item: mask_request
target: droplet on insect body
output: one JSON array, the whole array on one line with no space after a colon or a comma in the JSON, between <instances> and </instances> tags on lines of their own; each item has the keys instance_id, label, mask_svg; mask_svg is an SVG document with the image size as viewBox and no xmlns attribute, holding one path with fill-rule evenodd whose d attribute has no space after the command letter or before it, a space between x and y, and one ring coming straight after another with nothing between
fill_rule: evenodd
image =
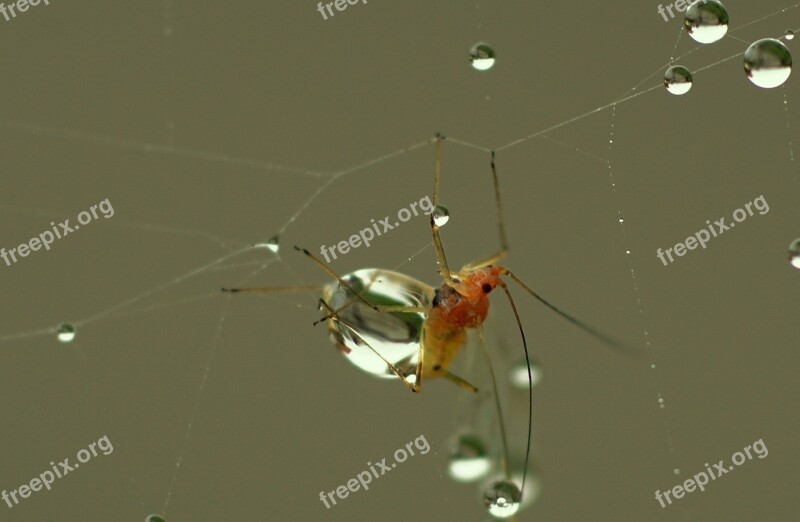
<instances>
[{"instance_id":1,"label":"droplet on insect body","mask_svg":"<svg viewBox=\"0 0 800 522\"><path fill-rule=\"evenodd\" d=\"M490 514L495 517L500 518L509 518L519 511L521 495L519 488L513 482L502 480L494 483L484 492L484 502Z\"/></svg>"},{"instance_id":2,"label":"droplet on insect body","mask_svg":"<svg viewBox=\"0 0 800 522\"><path fill-rule=\"evenodd\" d=\"M766 88L774 88L783 84L791 74L792 58L788 49L779 39L765 38L752 43L744 53L744 71L752 83L759 87Z\"/></svg>"},{"instance_id":3,"label":"droplet on insect body","mask_svg":"<svg viewBox=\"0 0 800 522\"><path fill-rule=\"evenodd\" d=\"M487 452L486 447L482 440L476 435L469 433L462 433L455 440L451 448L448 463L448 473L451 478L458 482L474 482L486 476L492 468L492 462Z\"/></svg>"},{"instance_id":4,"label":"droplet on insect body","mask_svg":"<svg viewBox=\"0 0 800 522\"><path fill-rule=\"evenodd\" d=\"M377 377L393 379L398 377L387 366L382 357L396 366L407 376L407 381L412 383L418 358L424 313L380 312L355 299L353 291L370 303L391 306L406 306L422 308L429 307L433 297L432 290L422 282L400 273L379 269L363 269L341 276L350 289L333 282L325 286L322 297L327 306L326 313L348 304L337 315L337 319L329 319L327 324L333 341L350 362L363 371Z\"/></svg>"},{"instance_id":5,"label":"droplet on insect body","mask_svg":"<svg viewBox=\"0 0 800 522\"><path fill-rule=\"evenodd\" d=\"M785 39L789 41L794 39L794 31L790 29L787 29L785 33Z\"/></svg>"},{"instance_id":6,"label":"droplet on insect body","mask_svg":"<svg viewBox=\"0 0 800 522\"><path fill-rule=\"evenodd\" d=\"M713 43L724 37L728 29L729 17L725 8L718 0L697 0L687 9L685 15L684 26L691 37L696 41L700 43L707 44Z\"/></svg>"},{"instance_id":7,"label":"droplet on insect body","mask_svg":"<svg viewBox=\"0 0 800 522\"><path fill-rule=\"evenodd\" d=\"M145 522L165 522L165 519L159 515L151 514L145 520Z\"/></svg>"},{"instance_id":8,"label":"droplet on insect body","mask_svg":"<svg viewBox=\"0 0 800 522\"><path fill-rule=\"evenodd\" d=\"M491 47L484 43L478 43L471 48L470 55L471 66L476 70L483 71L491 69L495 63L495 52Z\"/></svg>"},{"instance_id":9,"label":"droplet on insect body","mask_svg":"<svg viewBox=\"0 0 800 522\"><path fill-rule=\"evenodd\" d=\"M523 389L528 389L528 369L526 361L522 361L511 368L509 376L509 381L514 388ZM541 365L535 360L531 360L531 386L536 386L541 380L543 375Z\"/></svg>"},{"instance_id":10,"label":"droplet on insect body","mask_svg":"<svg viewBox=\"0 0 800 522\"><path fill-rule=\"evenodd\" d=\"M675 95L682 95L686 93L691 89L693 82L692 75L688 69L680 65L676 65L668 68L664 76L664 84L668 92Z\"/></svg>"},{"instance_id":11,"label":"droplet on insect body","mask_svg":"<svg viewBox=\"0 0 800 522\"><path fill-rule=\"evenodd\" d=\"M789 259L792 266L800 270L800 237L792 242L789 246Z\"/></svg>"},{"instance_id":12,"label":"droplet on insect body","mask_svg":"<svg viewBox=\"0 0 800 522\"><path fill-rule=\"evenodd\" d=\"M276 254L279 252L279 236L275 235L265 242L257 243L254 246L258 248L265 248Z\"/></svg>"},{"instance_id":13,"label":"droplet on insect body","mask_svg":"<svg viewBox=\"0 0 800 522\"><path fill-rule=\"evenodd\" d=\"M57 331L57 339L62 343L69 343L73 341L75 337L75 328L70 324L65 323L60 326Z\"/></svg>"},{"instance_id":14,"label":"droplet on insect body","mask_svg":"<svg viewBox=\"0 0 800 522\"><path fill-rule=\"evenodd\" d=\"M449 214L449 210L443 205L439 204L434 208L433 215L433 219L435 224L440 227L444 226L448 222L450 218Z\"/></svg>"}]
</instances>

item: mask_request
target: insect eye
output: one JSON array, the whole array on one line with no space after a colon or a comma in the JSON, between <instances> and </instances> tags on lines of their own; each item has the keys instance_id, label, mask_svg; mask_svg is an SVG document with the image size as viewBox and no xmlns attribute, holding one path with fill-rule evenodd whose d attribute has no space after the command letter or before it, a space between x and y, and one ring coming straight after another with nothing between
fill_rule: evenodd
<instances>
[{"instance_id":1,"label":"insect eye","mask_svg":"<svg viewBox=\"0 0 800 522\"><path fill-rule=\"evenodd\" d=\"M482 291L486 294L487 294L492 291L492 287L490 284L486 283L485 282L482 286Z\"/></svg>"}]
</instances>

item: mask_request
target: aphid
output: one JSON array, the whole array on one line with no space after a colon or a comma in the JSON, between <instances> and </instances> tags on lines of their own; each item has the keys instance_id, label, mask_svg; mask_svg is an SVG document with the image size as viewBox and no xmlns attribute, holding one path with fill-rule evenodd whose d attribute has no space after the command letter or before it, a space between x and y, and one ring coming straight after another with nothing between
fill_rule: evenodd
<instances>
[{"instance_id":1,"label":"aphid","mask_svg":"<svg viewBox=\"0 0 800 522\"><path fill-rule=\"evenodd\" d=\"M320 306L328 313L313 324L325 321L334 343L350 361L364 371L380 377L397 378L412 392L421 392L423 380L442 377L472 392L478 391L474 385L449 371L451 363L466 341L468 330L476 330L490 371L503 447L503 461L507 483L492 485L491 493L517 487L510 480L508 447L496 384L482 327L489 310L489 294L499 286L508 299L518 326L528 366L529 384L531 379L528 349L519 315L504 277L513 281L528 293L554 311L588 333L612 346L621 345L546 301L524 283L507 268L496 264L506 256L508 251L494 153L492 153L491 166L500 244L500 251L485 259L465 265L455 273L451 271L446 259L434 210L431 214L430 223L436 257L442 284L437 288L392 270L367 268L339 276L325 263L306 250L296 247L335 280L322 288ZM439 191L441 172L441 143L444 138L437 135L435 143L435 158L433 204L439 210ZM231 292L265 292L305 290L309 287L222 289ZM524 486L530 451L531 413L531 393L529 385L529 412L527 445L521 490ZM518 507L519 497L512 500ZM516 509L506 511L509 517Z\"/></svg>"}]
</instances>

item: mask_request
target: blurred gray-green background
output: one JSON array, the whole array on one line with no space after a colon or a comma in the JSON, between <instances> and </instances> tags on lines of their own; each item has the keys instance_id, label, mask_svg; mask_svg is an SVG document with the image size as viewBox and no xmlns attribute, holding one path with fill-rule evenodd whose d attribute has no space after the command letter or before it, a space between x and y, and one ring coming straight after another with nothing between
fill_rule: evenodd
<instances>
[{"instance_id":1,"label":"blurred gray-green background","mask_svg":"<svg viewBox=\"0 0 800 522\"><path fill-rule=\"evenodd\" d=\"M368 1L323 20L313 1L49 1L0 23L0 246L10 249L107 198L115 211L9 267L0 262L0 489L13 490L106 434L115 447L12 508L0 502L0 521L140 520L165 510L168 522L236 520L486 520L474 486L454 483L446 474L448 440L458 427L460 389L444 381L428 381L419 396L354 370L327 340L312 293L234 297L218 293L220 286L323 284L327 276L290 247L331 245L432 192L433 148L429 143L392 157L386 156L441 134L491 150L564 122L560 128L497 152L511 251L506 265L557 305L647 352L639 363L608 350L512 287L531 348L545 375L534 391L534 458L543 483L541 497L519 521L798 520L798 272L787 263L786 246L799 235L800 100L796 76L776 90L757 89L745 77L739 56L751 41L800 28L800 10L789 0L727 1L733 35L678 60L696 73L692 92L677 98L658 88L584 117L574 118L659 84L678 37L681 19L664 22L654 0L555 2ZM453 217L441 232L453 267L497 249L488 152L445 141L441 194ZM396 268L436 285L437 273L426 219L417 218L331 264L341 274L368 266ZM328 510L317 498L422 434L433 447ZM654 255L763 194L770 208L666 267ZM770 451L662 510L653 492L670 488L761 438ZM512 314L500 295L493 295L492 334L520 350ZM468 50L481 40L497 50L497 64L487 73L470 68ZM281 231L280 260L264 249L236 253ZM78 325L74 343L61 345L50 330L64 321ZM699 46L683 34L673 54L682 55ZM525 419L509 408L517 439Z\"/></svg>"}]
</instances>

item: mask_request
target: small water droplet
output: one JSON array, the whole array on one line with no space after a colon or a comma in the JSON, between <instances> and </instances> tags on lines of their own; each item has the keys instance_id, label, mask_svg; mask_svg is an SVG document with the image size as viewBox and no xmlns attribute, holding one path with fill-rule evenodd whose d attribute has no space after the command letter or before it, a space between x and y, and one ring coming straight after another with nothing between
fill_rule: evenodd
<instances>
[{"instance_id":1,"label":"small water droplet","mask_svg":"<svg viewBox=\"0 0 800 522\"><path fill-rule=\"evenodd\" d=\"M785 39L788 41L793 40L794 36L794 31L790 29L787 29L785 32Z\"/></svg>"},{"instance_id":2,"label":"small water droplet","mask_svg":"<svg viewBox=\"0 0 800 522\"><path fill-rule=\"evenodd\" d=\"M791 72L792 58L788 49L779 39L765 38L752 43L744 53L744 71L752 83L759 87L766 88L774 88L783 84L788 78Z\"/></svg>"},{"instance_id":3,"label":"small water droplet","mask_svg":"<svg viewBox=\"0 0 800 522\"><path fill-rule=\"evenodd\" d=\"M663 398L660 393L658 396L658 403L660 408L663 409L664 409L665 405L665 403Z\"/></svg>"},{"instance_id":4,"label":"small water droplet","mask_svg":"<svg viewBox=\"0 0 800 522\"><path fill-rule=\"evenodd\" d=\"M165 522L165 519L161 516L153 514L150 514L145 520L145 522Z\"/></svg>"},{"instance_id":5,"label":"small water droplet","mask_svg":"<svg viewBox=\"0 0 800 522\"><path fill-rule=\"evenodd\" d=\"M668 68L665 73L664 78L664 84L668 92L675 95L682 95L689 92L693 84L693 80L692 75L687 68L679 65L675 65Z\"/></svg>"},{"instance_id":6,"label":"small water droplet","mask_svg":"<svg viewBox=\"0 0 800 522\"><path fill-rule=\"evenodd\" d=\"M656 369L656 364L651 364L650 367L652 369Z\"/></svg>"},{"instance_id":7,"label":"small water droplet","mask_svg":"<svg viewBox=\"0 0 800 522\"><path fill-rule=\"evenodd\" d=\"M440 204L435 206L433 213L433 219L435 224L440 227L444 226L449 220L449 210L445 206Z\"/></svg>"},{"instance_id":8,"label":"small water droplet","mask_svg":"<svg viewBox=\"0 0 800 522\"><path fill-rule=\"evenodd\" d=\"M470 55L471 66L476 70L483 71L491 69L495 63L495 52L490 46L484 43L478 43L471 48Z\"/></svg>"},{"instance_id":9,"label":"small water droplet","mask_svg":"<svg viewBox=\"0 0 800 522\"><path fill-rule=\"evenodd\" d=\"M484 443L477 435L470 433L462 433L455 440L451 446L448 464L448 473L451 478L458 482L473 482L482 478L488 474L491 469L492 463L487 451Z\"/></svg>"},{"instance_id":10,"label":"small water droplet","mask_svg":"<svg viewBox=\"0 0 800 522\"><path fill-rule=\"evenodd\" d=\"M624 221L624 219L623 218L619 218L619 223L623 223Z\"/></svg>"},{"instance_id":11,"label":"small water droplet","mask_svg":"<svg viewBox=\"0 0 800 522\"><path fill-rule=\"evenodd\" d=\"M258 248L265 248L276 254L279 252L279 237L280 236L276 235L264 242L256 243L254 246Z\"/></svg>"},{"instance_id":12,"label":"small water droplet","mask_svg":"<svg viewBox=\"0 0 800 522\"><path fill-rule=\"evenodd\" d=\"M526 361L521 361L512 367L510 371L509 378L510 384L515 388L528 390L528 370ZM536 386L541 380L543 375L541 366L536 359L531 361L531 386Z\"/></svg>"},{"instance_id":13,"label":"small water droplet","mask_svg":"<svg viewBox=\"0 0 800 522\"><path fill-rule=\"evenodd\" d=\"M724 37L728 29L729 17L725 8L718 0L697 0L686 11L685 15L684 26L691 37L696 41L700 43L707 44L713 43Z\"/></svg>"},{"instance_id":14,"label":"small water droplet","mask_svg":"<svg viewBox=\"0 0 800 522\"><path fill-rule=\"evenodd\" d=\"M630 250L626 250L626 254L630 254L632 252Z\"/></svg>"},{"instance_id":15,"label":"small water droplet","mask_svg":"<svg viewBox=\"0 0 800 522\"><path fill-rule=\"evenodd\" d=\"M512 482L504 480L500 480L492 484L484 493L484 502L489 513L496 518L509 518L519 511L521 495L519 488Z\"/></svg>"},{"instance_id":16,"label":"small water droplet","mask_svg":"<svg viewBox=\"0 0 800 522\"><path fill-rule=\"evenodd\" d=\"M800 237L792 242L789 246L789 259L792 266L800 270Z\"/></svg>"},{"instance_id":17,"label":"small water droplet","mask_svg":"<svg viewBox=\"0 0 800 522\"><path fill-rule=\"evenodd\" d=\"M680 474L680 470L679 468L675 468L673 471L673 472L675 475L679 475Z\"/></svg>"},{"instance_id":18,"label":"small water droplet","mask_svg":"<svg viewBox=\"0 0 800 522\"><path fill-rule=\"evenodd\" d=\"M73 341L75 337L75 328L70 324L65 323L60 326L57 331L57 338L60 342L65 343L69 343Z\"/></svg>"}]
</instances>

